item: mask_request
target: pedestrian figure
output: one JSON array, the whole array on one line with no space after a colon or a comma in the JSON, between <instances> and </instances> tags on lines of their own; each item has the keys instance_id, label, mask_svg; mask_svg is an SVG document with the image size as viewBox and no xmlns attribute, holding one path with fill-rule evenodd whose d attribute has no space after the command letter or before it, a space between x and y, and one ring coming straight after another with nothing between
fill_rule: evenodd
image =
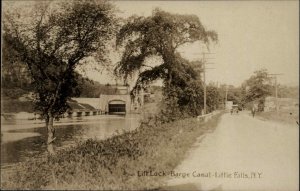
<instances>
[{"instance_id":1,"label":"pedestrian figure","mask_svg":"<svg viewBox=\"0 0 300 191\"><path fill-rule=\"evenodd\" d=\"M251 111L252 113L253 119L255 115L255 107L253 106Z\"/></svg>"},{"instance_id":2,"label":"pedestrian figure","mask_svg":"<svg viewBox=\"0 0 300 191\"><path fill-rule=\"evenodd\" d=\"M232 116L233 110L232 108L230 111Z\"/></svg>"}]
</instances>

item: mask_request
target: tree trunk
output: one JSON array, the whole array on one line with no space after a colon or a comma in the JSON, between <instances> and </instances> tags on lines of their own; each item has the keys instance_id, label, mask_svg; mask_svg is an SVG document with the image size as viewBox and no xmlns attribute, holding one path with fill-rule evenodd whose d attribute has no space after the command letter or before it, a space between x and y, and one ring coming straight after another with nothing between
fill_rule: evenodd
<instances>
[{"instance_id":1,"label":"tree trunk","mask_svg":"<svg viewBox=\"0 0 300 191\"><path fill-rule=\"evenodd\" d=\"M46 120L47 134L48 134L47 141L47 149L48 153L52 155L52 154L56 154L55 153L53 146L53 142L56 138L54 136L55 130L53 126L53 122L54 120L52 114L48 114L48 119Z\"/></svg>"}]
</instances>

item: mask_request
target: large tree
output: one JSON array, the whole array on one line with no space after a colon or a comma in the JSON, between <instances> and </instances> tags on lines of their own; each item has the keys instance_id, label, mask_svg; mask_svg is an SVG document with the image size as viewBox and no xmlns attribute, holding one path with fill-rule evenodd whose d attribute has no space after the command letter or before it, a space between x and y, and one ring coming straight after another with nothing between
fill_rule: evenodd
<instances>
[{"instance_id":1,"label":"large tree","mask_svg":"<svg viewBox=\"0 0 300 191\"><path fill-rule=\"evenodd\" d=\"M192 63L182 58L177 49L182 45L199 41L208 45L212 41L217 42L217 34L213 31L206 30L196 15L185 15L173 14L157 9L155 9L150 17L145 17L131 16L128 20L121 28L117 36L117 45L120 47L124 47L124 53L120 61L115 70L118 75L123 76L125 80L126 80L138 71L138 77L135 88L138 88L158 79L162 79L164 84L164 95L168 97L169 101L174 98L174 104L187 103L187 101L178 97L179 92L184 92L184 88L190 85L196 85L190 82L193 80L199 80L199 75L193 67ZM156 63L155 67L147 64L146 60L154 56L157 56L161 58L162 63ZM191 91L188 91L192 94L195 94Z\"/></svg>"},{"instance_id":2,"label":"large tree","mask_svg":"<svg viewBox=\"0 0 300 191\"><path fill-rule=\"evenodd\" d=\"M110 3L103 1L80 1L79 0L62 2L58 1L46 2L36 2L25 10L26 6L18 10L12 7L7 6L4 10L4 37L10 47L3 47L3 49L11 48L16 52L19 59L26 64L30 73L36 95L35 105L37 110L40 111L46 122L46 127L48 132L47 145L47 149L49 153L54 153L53 144L52 144L55 139L54 134L53 119L59 116L68 109L67 101L73 95L77 93L76 88L77 85L75 67L85 64L84 60L89 57L95 57L100 65L105 61L107 50L105 45L112 39L115 29L115 23L114 8Z\"/></svg>"}]
</instances>

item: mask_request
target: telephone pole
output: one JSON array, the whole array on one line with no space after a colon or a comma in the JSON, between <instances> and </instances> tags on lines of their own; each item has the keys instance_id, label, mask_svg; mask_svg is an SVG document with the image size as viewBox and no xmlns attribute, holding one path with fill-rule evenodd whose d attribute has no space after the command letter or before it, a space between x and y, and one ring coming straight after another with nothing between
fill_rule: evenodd
<instances>
[{"instance_id":1,"label":"telephone pole","mask_svg":"<svg viewBox=\"0 0 300 191\"><path fill-rule=\"evenodd\" d=\"M279 74L267 74L275 77L272 78L275 78L275 94L276 100L275 98L276 106L276 110L277 116L279 114L279 110L278 99L278 93L277 80L277 76L282 75L284 74L281 73Z\"/></svg>"},{"instance_id":2,"label":"telephone pole","mask_svg":"<svg viewBox=\"0 0 300 191\"><path fill-rule=\"evenodd\" d=\"M225 96L225 103L224 106L226 110L226 106L228 94L228 85L226 83Z\"/></svg>"},{"instance_id":3,"label":"telephone pole","mask_svg":"<svg viewBox=\"0 0 300 191\"><path fill-rule=\"evenodd\" d=\"M206 93L207 95L206 88L206 70L209 69L216 69L214 68L206 68L206 64L215 64L213 63L207 63L206 60L209 59L214 59L212 58L206 58L205 55L214 54L216 53L207 52L203 52L201 53L202 55L203 71L203 79L204 95L204 99L203 97L204 101L203 99L204 103L203 114L206 114L207 108L206 101L207 96ZM199 53L194 53L197 55L199 55Z\"/></svg>"},{"instance_id":4,"label":"telephone pole","mask_svg":"<svg viewBox=\"0 0 300 191\"><path fill-rule=\"evenodd\" d=\"M203 78L204 94L204 113L205 115L207 110L206 99L206 95L207 97L206 92L206 69L215 69L213 68L206 68L206 64L215 64L213 63L207 63L206 60L205 55L208 54L215 54L213 53L208 53L202 52L203 60Z\"/></svg>"}]
</instances>

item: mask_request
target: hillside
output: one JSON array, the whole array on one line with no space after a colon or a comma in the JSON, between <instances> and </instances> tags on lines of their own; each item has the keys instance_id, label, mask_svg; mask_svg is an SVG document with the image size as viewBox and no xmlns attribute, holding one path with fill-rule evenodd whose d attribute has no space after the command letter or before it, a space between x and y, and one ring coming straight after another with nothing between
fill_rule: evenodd
<instances>
[{"instance_id":1,"label":"hillside","mask_svg":"<svg viewBox=\"0 0 300 191\"><path fill-rule=\"evenodd\" d=\"M101 94L111 94L116 93L117 90L109 85L109 84L105 85L101 84L98 82L91 80L87 78L83 78L79 73L78 75L78 89L80 93L79 97L97 98ZM17 79L12 79L4 77L2 77L1 97L12 99L17 99L33 91L33 89L30 84L30 82L25 80L25 82L23 82L24 86L17 82Z\"/></svg>"}]
</instances>

